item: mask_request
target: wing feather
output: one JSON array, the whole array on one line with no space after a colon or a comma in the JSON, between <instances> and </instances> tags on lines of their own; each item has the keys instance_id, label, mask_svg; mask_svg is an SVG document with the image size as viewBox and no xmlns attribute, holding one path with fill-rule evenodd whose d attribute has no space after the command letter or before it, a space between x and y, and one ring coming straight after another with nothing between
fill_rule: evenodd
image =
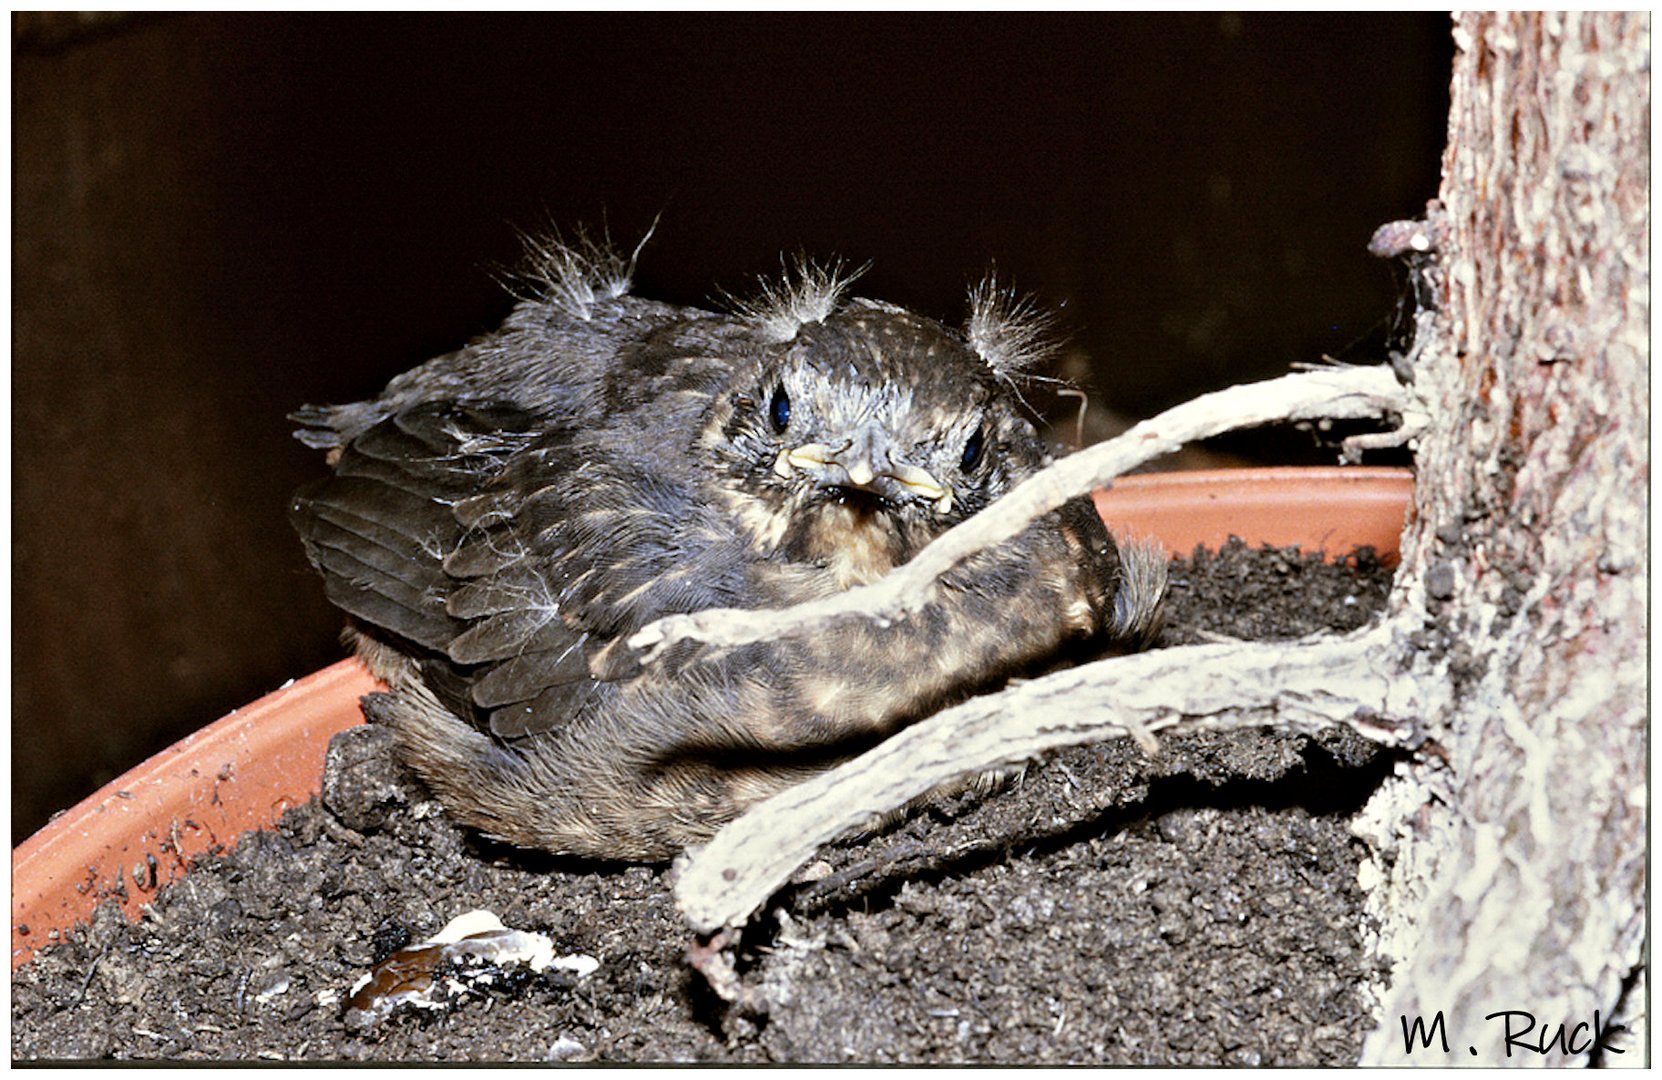
<instances>
[{"instance_id":1,"label":"wing feather","mask_svg":"<svg viewBox=\"0 0 1662 1080\"><path fill-rule=\"evenodd\" d=\"M431 384L403 375L379 402L299 411L307 444L339 448L335 477L297 496L291 513L332 599L367 626L419 647L428 677L443 680L446 700L470 699L474 722L507 739L554 729L610 692L591 670L590 658L615 640L663 614L736 603L744 596L745 541L713 520L701 476L685 452L706 404L727 377L732 361L678 344L675 325L654 307L657 319L595 332L618 336L520 359L510 378L490 355L465 351L435 368ZM506 401L460 400L460 391L488 366ZM546 386L531 380L536 369L554 374Z\"/></svg>"}]
</instances>

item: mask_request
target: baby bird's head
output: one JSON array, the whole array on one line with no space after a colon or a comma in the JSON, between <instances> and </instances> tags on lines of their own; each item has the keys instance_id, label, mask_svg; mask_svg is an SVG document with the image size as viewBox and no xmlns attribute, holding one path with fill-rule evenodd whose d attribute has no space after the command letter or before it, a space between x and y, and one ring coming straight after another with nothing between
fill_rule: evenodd
<instances>
[{"instance_id":1,"label":"baby bird's head","mask_svg":"<svg viewBox=\"0 0 1662 1080\"><path fill-rule=\"evenodd\" d=\"M845 585L873 580L911 557L929 540L988 505L1045 463L1044 446L1011 386L1015 356L1009 349L1011 334L1023 334L1030 348L1036 336L1030 322L999 321L994 306L1006 299L990 289L977 293L969 328L962 333L894 306L863 299L840 302L842 282L833 276L805 274L804 286L748 313L774 341L736 369L727 394L716 396L698 448L712 456L720 487L739 521L764 547L789 560L834 566Z\"/></svg>"}]
</instances>

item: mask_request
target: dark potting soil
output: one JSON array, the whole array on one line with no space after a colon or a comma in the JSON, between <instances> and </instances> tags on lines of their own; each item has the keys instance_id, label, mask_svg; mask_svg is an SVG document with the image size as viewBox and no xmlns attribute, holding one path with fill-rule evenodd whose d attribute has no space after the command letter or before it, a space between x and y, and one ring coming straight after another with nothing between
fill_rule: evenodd
<instances>
[{"instance_id":1,"label":"dark potting soil","mask_svg":"<svg viewBox=\"0 0 1662 1080\"><path fill-rule=\"evenodd\" d=\"M1051 754L995 794L965 795L914 813L884 833L827 848L808 883L790 886L753 922L738 951L740 975L768 1001L766 1014L743 1013L719 1000L684 958L690 936L673 908L666 867L581 863L501 848L457 827L386 755L384 732L365 726L341 737L325 797L290 812L276 829L247 835L232 853L203 858L133 926L110 904L13 975L13 1060L114 1059L1185 1064L1334 1064L1354 1062L1367 1029L1357 865L1363 850L1347 823L1390 768L1385 754L1348 732L1316 738L1252 732L1166 738L1152 760L1126 741ZM1173 562L1166 646L1222 635L1268 640L1359 627L1379 612L1391 575L1365 553L1345 566L1233 542L1221 553ZM546 933L558 953L594 957L593 973L513 974L439 1014L395 1015L365 1031L345 1022L342 1006L354 983L385 955L476 907L491 910L509 927Z\"/></svg>"}]
</instances>

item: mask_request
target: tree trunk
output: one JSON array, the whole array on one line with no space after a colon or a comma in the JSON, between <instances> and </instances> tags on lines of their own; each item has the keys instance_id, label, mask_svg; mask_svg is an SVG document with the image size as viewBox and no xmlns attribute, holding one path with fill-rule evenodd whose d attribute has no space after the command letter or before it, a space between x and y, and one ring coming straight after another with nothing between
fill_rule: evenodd
<instances>
[{"instance_id":1,"label":"tree trunk","mask_svg":"<svg viewBox=\"0 0 1662 1080\"><path fill-rule=\"evenodd\" d=\"M1517 1061L1639 1063L1646 1044L1635 985L1645 947L1648 460L1648 14L1461 15L1439 215L1432 214L1439 255L1418 264L1439 310L1421 321L1414 389L1425 401L1430 424L1420 437L1415 502L1387 620L1395 629L1403 710L1418 714L1431 740L1370 809L1379 880L1370 894L1384 955L1396 960L1365 1061L1487 1064ZM1429 1048L1404 1036L1417 1017L1429 1030L1441 1014ZM1618 1012L1632 1031L1598 1036Z\"/></svg>"}]
</instances>

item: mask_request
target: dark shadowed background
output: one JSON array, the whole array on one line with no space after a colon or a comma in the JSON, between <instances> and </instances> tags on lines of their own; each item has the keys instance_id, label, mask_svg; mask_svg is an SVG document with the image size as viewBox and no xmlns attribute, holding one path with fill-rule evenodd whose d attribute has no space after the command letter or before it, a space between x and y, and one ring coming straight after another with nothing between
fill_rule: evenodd
<instances>
[{"instance_id":1,"label":"dark shadowed background","mask_svg":"<svg viewBox=\"0 0 1662 1080\"><path fill-rule=\"evenodd\" d=\"M1451 52L1447 16L755 16L573 15L450 16L194 15L13 15L13 842L138 761L237 706L340 657L338 623L284 518L287 495L325 466L291 438L284 415L299 404L369 397L392 375L494 326L511 304L493 274L517 261L517 230L604 222L629 245L662 215L637 271L637 293L692 304L742 292L794 251L872 263L857 290L957 322L967 285L991 268L1063 314L1073 351L1064 371L1093 391L1093 432L1113 413L1136 418L1197 393L1329 355L1373 361L1398 295L1397 271L1363 250L1376 224L1418 214L1436 190ZM1224 445L1245 458L1332 460L1306 435Z\"/></svg>"}]
</instances>

